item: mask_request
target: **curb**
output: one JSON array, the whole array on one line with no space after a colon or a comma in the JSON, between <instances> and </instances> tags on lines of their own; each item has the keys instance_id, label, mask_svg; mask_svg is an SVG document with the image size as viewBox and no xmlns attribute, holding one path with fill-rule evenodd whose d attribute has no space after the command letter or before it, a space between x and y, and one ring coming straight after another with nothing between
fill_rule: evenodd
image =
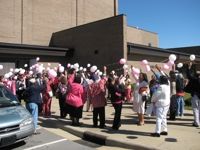
<instances>
[{"instance_id":1,"label":"curb","mask_svg":"<svg viewBox=\"0 0 200 150\"><path fill-rule=\"evenodd\" d=\"M64 126L60 128L72 134L88 141L96 143L101 145L112 146L124 148L131 149L149 150L159 150L158 148L150 147L145 146L134 143L126 142L128 141L117 140L113 138L111 138L107 136L96 133L89 131L83 131L74 127L68 126Z\"/></svg>"}]
</instances>

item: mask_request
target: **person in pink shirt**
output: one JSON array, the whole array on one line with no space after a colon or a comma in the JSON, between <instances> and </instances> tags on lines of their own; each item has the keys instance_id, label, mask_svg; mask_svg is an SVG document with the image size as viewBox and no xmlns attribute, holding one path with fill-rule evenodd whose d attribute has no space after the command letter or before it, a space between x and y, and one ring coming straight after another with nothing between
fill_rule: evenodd
<instances>
[{"instance_id":1,"label":"person in pink shirt","mask_svg":"<svg viewBox=\"0 0 200 150\"><path fill-rule=\"evenodd\" d=\"M98 117L99 115L100 123L100 128L104 128L105 126L105 114L106 98L105 99L106 92L106 88L105 83L106 85L106 81L105 79L101 79L98 75L94 75L92 79L93 79L94 83L92 83L89 87L89 95L91 102L93 106L93 127L97 127L98 125Z\"/></svg>"},{"instance_id":2,"label":"person in pink shirt","mask_svg":"<svg viewBox=\"0 0 200 150\"><path fill-rule=\"evenodd\" d=\"M42 110L44 117L49 117L51 114L51 105L53 94L52 90L51 85L53 81L51 80L46 76L45 76L43 81L45 86L43 87L45 87L42 93L43 104L42 105Z\"/></svg>"},{"instance_id":3,"label":"person in pink shirt","mask_svg":"<svg viewBox=\"0 0 200 150\"><path fill-rule=\"evenodd\" d=\"M82 79L81 75L76 75L73 73L73 69L70 73L69 71L68 86L68 92L66 98L66 109L68 114L69 112L72 121L72 125L76 126L80 126L79 119L82 118L82 114L84 102L84 90L82 85L81 84Z\"/></svg>"}]
</instances>

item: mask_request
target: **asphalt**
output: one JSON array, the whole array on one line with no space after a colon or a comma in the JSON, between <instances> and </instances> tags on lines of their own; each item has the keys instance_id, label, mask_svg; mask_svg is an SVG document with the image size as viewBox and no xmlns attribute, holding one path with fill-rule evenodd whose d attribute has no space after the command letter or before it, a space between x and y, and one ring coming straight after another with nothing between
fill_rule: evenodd
<instances>
[{"instance_id":1,"label":"asphalt","mask_svg":"<svg viewBox=\"0 0 200 150\"><path fill-rule=\"evenodd\" d=\"M132 111L132 103L124 103L123 106L121 118L121 127L117 130L112 130L112 123L114 116L114 109L110 103L107 104L106 109L106 127L103 129L93 127L92 116L92 111L86 112L84 106L83 117L80 121L82 126L77 127L71 126L71 122L68 115L65 119L59 119L59 108L57 99L53 98L52 103L52 118L57 118L58 122L62 122L61 128L64 130L81 138L103 145L118 147L130 149L143 150L157 149L164 150L179 150L177 149L186 150L200 150L200 129L192 126L193 119L193 115L191 110L185 110L184 117L178 118L174 121L168 121L168 135L159 137L151 137L150 134L154 132L155 128L155 121L156 123L155 117L151 117L145 116L145 125L141 126L137 126L137 114Z\"/></svg>"}]
</instances>

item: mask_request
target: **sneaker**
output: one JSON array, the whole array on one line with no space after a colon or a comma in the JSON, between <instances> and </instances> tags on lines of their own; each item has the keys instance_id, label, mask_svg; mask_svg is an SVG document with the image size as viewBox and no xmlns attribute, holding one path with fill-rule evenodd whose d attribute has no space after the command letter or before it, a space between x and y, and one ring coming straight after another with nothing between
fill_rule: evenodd
<instances>
[{"instance_id":1,"label":"sneaker","mask_svg":"<svg viewBox=\"0 0 200 150\"><path fill-rule=\"evenodd\" d=\"M151 133L151 136L156 137L160 137L160 134L158 133Z\"/></svg>"},{"instance_id":2,"label":"sneaker","mask_svg":"<svg viewBox=\"0 0 200 150\"><path fill-rule=\"evenodd\" d=\"M161 135L168 135L168 132L164 131L159 134Z\"/></svg>"},{"instance_id":3,"label":"sneaker","mask_svg":"<svg viewBox=\"0 0 200 150\"><path fill-rule=\"evenodd\" d=\"M34 132L34 136L35 135L41 134L39 131L35 130Z\"/></svg>"}]
</instances>

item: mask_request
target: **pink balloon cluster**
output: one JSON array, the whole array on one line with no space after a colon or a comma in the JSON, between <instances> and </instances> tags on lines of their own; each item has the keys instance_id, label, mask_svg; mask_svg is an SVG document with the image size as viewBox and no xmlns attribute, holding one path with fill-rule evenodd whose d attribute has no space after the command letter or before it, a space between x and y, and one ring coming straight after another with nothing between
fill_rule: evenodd
<instances>
[{"instance_id":1,"label":"pink balloon cluster","mask_svg":"<svg viewBox=\"0 0 200 150\"><path fill-rule=\"evenodd\" d=\"M163 69L168 70L174 65L174 61L176 60L176 55L172 54L169 56L169 61L168 62L163 64Z\"/></svg>"},{"instance_id":2,"label":"pink balloon cluster","mask_svg":"<svg viewBox=\"0 0 200 150\"><path fill-rule=\"evenodd\" d=\"M140 70L137 68L133 67L131 68L132 72L131 72L133 77L137 80L139 79Z\"/></svg>"},{"instance_id":3,"label":"pink balloon cluster","mask_svg":"<svg viewBox=\"0 0 200 150\"><path fill-rule=\"evenodd\" d=\"M142 60L141 64L143 65L141 66L144 66L146 71L148 72L151 71L150 65L149 64L147 60Z\"/></svg>"}]
</instances>

